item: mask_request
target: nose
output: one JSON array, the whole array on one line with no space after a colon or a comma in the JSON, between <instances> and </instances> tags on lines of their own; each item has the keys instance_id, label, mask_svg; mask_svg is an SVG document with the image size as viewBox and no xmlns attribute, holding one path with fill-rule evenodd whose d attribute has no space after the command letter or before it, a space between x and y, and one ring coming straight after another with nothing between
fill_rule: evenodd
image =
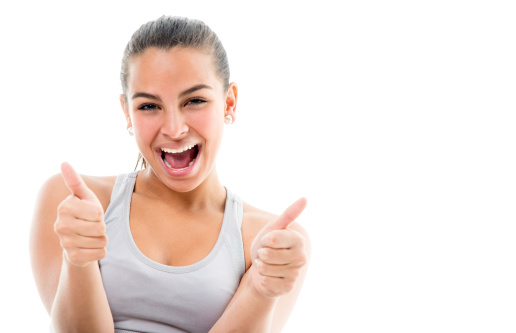
<instances>
[{"instance_id":1,"label":"nose","mask_svg":"<svg viewBox=\"0 0 516 333\"><path fill-rule=\"evenodd\" d=\"M164 113L163 120L161 130L163 134L173 139L181 138L188 132L189 128L186 121L185 117L183 113L177 110L168 110Z\"/></svg>"}]
</instances>

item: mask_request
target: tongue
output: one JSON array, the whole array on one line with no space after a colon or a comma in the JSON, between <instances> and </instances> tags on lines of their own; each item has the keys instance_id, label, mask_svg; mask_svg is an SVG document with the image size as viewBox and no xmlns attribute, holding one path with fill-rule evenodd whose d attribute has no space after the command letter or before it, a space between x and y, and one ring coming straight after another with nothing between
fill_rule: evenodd
<instances>
[{"instance_id":1,"label":"tongue","mask_svg":"<svg viewBox=\"0 0 516 333\"><path fill-rule=\"evenodd\" d=\"M179 169L186 168L193 159L195 153L195 149L190 149L181 153L165 153L165 159L171 167L175 169Z\"/></svg>"}]
</instances>

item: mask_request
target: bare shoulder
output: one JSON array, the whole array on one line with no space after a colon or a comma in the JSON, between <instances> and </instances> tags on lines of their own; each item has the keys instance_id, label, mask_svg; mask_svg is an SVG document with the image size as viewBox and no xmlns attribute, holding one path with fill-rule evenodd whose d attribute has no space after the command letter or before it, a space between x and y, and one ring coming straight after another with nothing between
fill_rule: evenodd
<instances>
[{"instance_id":1,"label":"bare shoulder","mask_svg":"<svg viewBox=\"0 0 516 333\"><path fill-rule=\"evenodd\" d=\"M48 203L53 207L55 203L59 203L64 200L67 196L71 194L69 189L67 188L61 173L52 176L45 181L40 190L40 193L38 201L44 201ZM112 189L116 180L116 176L105 176L101 177L97 176L80 175L88 187L96 194L105 211L109 203Z\"/></svg>"},{"instance_id":2,"label":"bare shoulder","mask_svg":"<svg viewBox=\"0 0 516 333\"><path fill-rule=\"evenodd\" d=\"M278 218L278 215L271 213L255 207L245 202L243 204L243 213L242 232L245 232L244 236L248 236L254 239L254 236L268 223Z\"/></svg>"}]
</instances>

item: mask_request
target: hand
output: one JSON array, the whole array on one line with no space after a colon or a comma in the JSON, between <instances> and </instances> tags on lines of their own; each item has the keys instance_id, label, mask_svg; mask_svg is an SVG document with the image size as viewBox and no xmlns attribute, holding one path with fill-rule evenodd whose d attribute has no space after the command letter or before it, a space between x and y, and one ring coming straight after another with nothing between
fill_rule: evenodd
<instances>
[{"instance_id":1,"label":"hand","mask_svg":"<svg viewBox=\"0 0 516 333\"><path fill-rule=\"evenodd\" d=\"M302 268L306 263L307 259L304 242L304 237L299 233L287 227L299 216L306 206L307 202L305 198L301 198L286 209L278 219L266 225L258 234L255 238L251 246L251 257L254 269L251 273L251 284L259 294L269 297L277 297L286 294L293 290Z\"/></svg>"},{"instance_id":2,"label":"hand","mask_svg":"<svg viewBox=\"0 0 516 333\"><path fill-rule=\"evenodd\" d=\"M105 234L104 213L102 205L94 193L86 185L83 180L68 163L62 163L61 169L65 184L70 189L71 193L58 207L58 214L54 229L60 239L60 243L66 260L71 264L82 267L101 259L106 255L107 236Z\"/></svg>"}]
</instances>

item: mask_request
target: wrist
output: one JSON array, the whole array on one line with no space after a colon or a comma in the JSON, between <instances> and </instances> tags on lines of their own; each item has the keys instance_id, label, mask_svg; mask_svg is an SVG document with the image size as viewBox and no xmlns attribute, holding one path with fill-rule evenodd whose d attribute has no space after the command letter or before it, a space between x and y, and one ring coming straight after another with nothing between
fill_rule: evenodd
<instances>
[{"instance_id":1,"label":"wrist","mask_svg":"<svg viewBox=\"0 0 516 333\"><path fill-rule=\"evenodd\" d=\"M94 266L98 266L98 260L90 261L91 262L86 262L82 264L78 264L71 261L66 252L63 249L62 254L62 261L63 265L65 265L70 268L79 270L83 269L87 269L90 267Z\"/></svg>"},{"instance_id":2,"label":"wrist","mask_svg":"<svg viewBox=\"0 0 516 333\"><path fill-rule=\"evenodd\" d=\"M89 262L83 265L78 265L72 262L68 259L66 255L63 250L62 268L68 276L84 276L92 274L96 274L97 271L99 271L98 261Z\"/></svg>"}]
</instances>

